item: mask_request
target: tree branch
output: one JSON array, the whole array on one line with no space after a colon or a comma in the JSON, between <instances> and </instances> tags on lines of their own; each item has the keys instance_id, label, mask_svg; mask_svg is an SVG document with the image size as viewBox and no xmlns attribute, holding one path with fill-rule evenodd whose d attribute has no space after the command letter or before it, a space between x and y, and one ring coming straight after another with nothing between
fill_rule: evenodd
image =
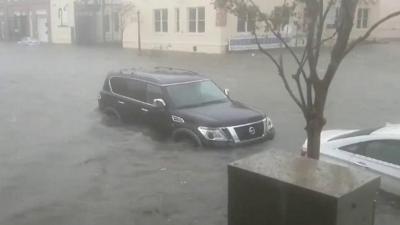
<instances>
[{"instance_id":1,"label":"tree branch","mask_svg":"<svg viewBox=\"0 0 400 225\"><path fill-rule=\"evenodd\" d=\"M327 8L326 8L324 13L323 16L323 21L325 22L327 16L330 10L334 4L335 2L334 0L330 0L330 2L328 4Z\"/></svg>"},{"instance_id":2,"label":"tree branch","mask_svg":"<svg viewBox=\"0 0 400 225\"><path fill-rule=\"evenodd\" d=\"M315 60L316 60L315 64L318 64L320 52L321 47L323 43L322 38L325 23L326 19L327 16L334 3L334 1L332 0L330 0L325 10L325 12L323 8L323 1L325 0L320 0L320 13L319 24L317 34L317 40L315 52Z\"/></svg>"},{"instance_id":3,"label":"tree branch","mask_svg":"<svg viewBox=\"0 0 400 225\"><path fill-rule=\"evenodd\" d=\"M315 82L319 80L316 69L316 61L314 51L315 31L316 23L315 19L312 19L308 18L307 23L308 32L307 37L307 43L306 48L308 56L308 61L310 73L309 78L311 82ZM315 2L306 2L306 7L309 11L309 15L311 18L315 18L318 16L314 15L310 15L313 13L315 14Z\"/></svg>"},{"instance_id":4,"label":"tree branch","mask_svg":"<svg viewBox=\"0 0 400 225\"><path fill-rule=\"evenodd\" d=\"M308 56L307 51L308 43L307 43L303 51L301 62L301 64L297 71L297 74L301 74L304 80L307 81L308 79L308 78L305 73L301 72L304 71L304 66L305 64L308 60Z\"/></svg>"},{"instance_id":5,"label":"tree branch","mask_svg":"<svg viewBox=\"0 0 400 225\"><path fill-rule=\"evenodd\" d=\"M301 62L300 60L294 51L292 47L289 46L287 42L283 39L281 35L276 32L272 29L271 28L271 32L276 38L280 39L279 40L285 47L290 53L293 57L299 66L302 70L301 71L304 75L305 77L305 72L301 66ZM254 2L253 0L248 0L257 11L259 15L264 15L264 14ZM263 16L260 18L266 23L267 27L272 27L267 17Z\"/></svg>"},{"instance_id":6,"label":"tree branch","mask_svg":"<svg viewBox=\"0 0 400 225\"><path fill-rule=\"evenodd\" d=\"M380 20L370 27L364 35L351 42L345 51L343 57L345 56L351 51L359 44L368 38L374 30L378 27L383 23L390 19L395 17L400 16L400 11L396 11L396 12L390 14Z\"/></svg>"},{"instance_id":7,"label":"tree branch","mask_svg":"<svg viewBox=\"0 0 400 225\"><path fill-rule=\"evenodd\" d=\"M333 34L326 38L321 40L321 46L328 41L333 39L337 36L337 32L336 30Z\"/></svg>"},{"instance_id":8,"label":"tree branch","mask_svg":"<svg viewBox=\"0 0 400 225\"><path fill-rule=\"evenodd\" d=\"M337 36L335 44L332 49L331 54L331 59L327 69L323 78L324 86L329 87L330 84L337 70L345 55L345 51L348 47L351 31L352 33L353 27L354 15L358 4L358 0L349 0L345 1L343 0L339 10L341 20L340 22L340 26L337 27Z\"/></svg>"},{"instance_id":9,"label":"tree branch","mask_svg":"<svg viewBox=\"0 0 400 225\"><path fill-rule=\"evenodd\" d=\"M293 76L296 82L300 97L300 100L305 107L306 109L309 104L309 101L306 102L300 80L300 75L302 75L302 79L303 78L306 85L306 90L308 90L310 86L310 81L306 74L301 71L304 71L304 66L308 60L308 56L307 52L308 42L305 48L304 48L302 56L300 61L301 63L301 64L297 70L297 71Z\"/></svg>"},{"instance_id":10,"label":"tree branch","mask_svg":"<svg viewBox=\"0 0 400 225\"><path fill-rule=\"evenodd\" d=\"M306 108L306 104L304 95L300 80L300 78L299 74L294 74L293 77L294 81L295 80L297 87L300 97L301 103L302 104L304 108ZM307 83L307 79L305 82Z\"/></svg>"},{"instance_id":11,"label":"tree branch","mask_svg":"<svg viewBox=\"0 0 400 225\"><path fill-rule=\"evenodd\" d=\"M259 50L264 54L274 63L278 70L278 74L281 78L284 84L284 85L290 96L296 104L301 109L304 114L305 111L305 106L295 95L289 84L285 75L283 64L282 56L280 56L280 58L279 62L266 50L262 47L260 43L257 35L255 31L254 33L255 39Z\"/></svg>"},{"instance_id":12,"label":"tree branch","mask_svg":"<svg viewBox=\"0 0 400 225\"><path fill-rule=\"evenodd\" d=\"M305 113L306 106L302 104L298 98L296 97L291 88L289 84L285 75L283 63L283 58L281 54L280 57L279 62L281 70L279 71L279 75L284 83L284 85L286 89L291 97L302 111L303 113L304 115ZM300 92L300 89L299 90Z\"/></svg>"},{"instance_id":13,"label":"tree branch","mask_svg":"<svg viewBox=\"0 0 400 225\"><path fill-rule=\"evenodd\" d=\"M256 32L252 33L254 34L256 42L258 49L270 59L275 65L278 69L278 70L282 69L280 67L280 65L276 59L267 51L263 48L259 42L258 36L257 36Z\"/></svg>"}]
</instances>

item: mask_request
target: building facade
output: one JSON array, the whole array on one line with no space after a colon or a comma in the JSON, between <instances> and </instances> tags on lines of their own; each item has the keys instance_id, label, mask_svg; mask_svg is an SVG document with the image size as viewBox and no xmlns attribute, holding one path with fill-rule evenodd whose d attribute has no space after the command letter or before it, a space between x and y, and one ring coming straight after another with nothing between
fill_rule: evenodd
<instances>
[{"instance_id":1,"label":"building facade","mask_svg":"<svg viewBox=\"0 0 400 225\"><path fill-rule=\"evenodd\" d=\"M139 48L139 44L142 49L171 50L176 51L201 52L218 53L223 52L225 47L222 43L224 32L224 27L220 20L219 16L213 5L209 1L199 0L191 0L187 1L181 0L175 0L161 1L153 0L139 1L132 1L136 8L132 12L132 22L128 23L125 29L123 39L123 46L127 48Z\"/></svg>"},{"instance_id":2,"label":"building facade","mask_svg":"<svg viewBox=\"0 0 400 225\"><path fill-rule=\"evenodd\" d=\"M123 1L121 0L51 0L52 29L53 33L53 42L66 44L71 43L83 44L110 43L121 42L120 13Z\"/></svg>"},{"instance_id":3,"label":"building facade","mask_svg":"<svg viewBox=\"0 0 400 225\"><path fill-rule=\"evenodd\" d=\"M215 53L223 53L229 50L244 50L257 48L252 31L259 24L249 15L235 16L222 9L216 9L213 4L213 0L130 0L135 6L131 13L131 18L124 31L123 38L123 46L127 48L139 48L151 50L166 50L192 52ZM400 9L400 0L360 0L355 17L353 33L351 38L356 38L363 34L372 24L392 11ZM288 25L284 26L280 32L292 46L301 46L305 44L304 32L306 28L303 26L305 13L303 7L297 7L294 15L290 17ZM382 26L371 35L370 39L399 38L400 34L399 17ZM337 21L337 13L340 1L331 9L327 18L324 36L328 37L334 32ZM282 7L282 0L255 0L263 12L269 13ZM264 32L260 38L265 48L274 48L282 46L278 40L270 34Z\"/></svg>"},{"instance_id":4,"label":"building facade","mask_svg":"<svg viewBox=\"0 0 400 225\"><path fill-rule=\"evenodd\" d=\"M373 24L390 13L400 9L400 1L394 0L359 0L358 9L357 7L356 11L353 30L351 36L352 39L362 36ZM370 35L369 40L379 40L400 38L400 18L394 18L382 24ZM337 10L339 6L339 1L330 11L327 18L325 30L325 37L329 36L335 31L335 27L337 20Z\"/></svg>"},{"instance_id":5,"label":"building facade","mask_svg":"<svg viewBox=\"0 0 400 225\"><path fill-rule=\"evenodd\" d=\"M398 39L400 36L400 17L395 17L381 25L373 35L376 39ZM380 18L384 17L384 16L394 12L400 10L400 1L398 0L379 0L379 16Z\"/></svg>"},{"instance_id":6,"label":"building facade","mask_svg":"<svg viewBox=\"0 0 400 225\"><path fill-rule=\"evenodd\" d=\"M235 16L223 9L217 9L213 4L214 0L48 0L0 0L0 40L20 40L25 37L32 37L43 42L48 42L69 44L120 43L127 48L140 48L150 50L163 50L210 53L222 53L229 51L256 49L257 45L252 31L263 26L250 15L243 15ZM355 17L352 39L359 37L377 21L390 13L400 9L400 0L360 0ZM287 20L287 25L281 27L280 33L291 46L302 46L305 42L304 33L306 29L304 26L305 10L299 5L293 15ZM400 37L400 18L394 18L381 25L370 37L371 40L396 39ZM326 20L324 36L328 37L334 33L337 22L337 14L340 0L329 12ZM254 0L260 7L263 12L282 11L282 0ZM282 47L280 42L271 34L259 29L259 40L265 48L273 48Z\"/></svg>"},{"instance_id":7,"label":"building facade","mask_svg":"<svg viewBox=\"0 0 400 225\"><path fill-rule=\"evenodd\" d=\"M51 22L50 9L50 0L0 0L0 40L18 41L25 37L32 37L41 41L42 42L51 42L51 27L49 26Z\"/></svg>"}]
</instances>

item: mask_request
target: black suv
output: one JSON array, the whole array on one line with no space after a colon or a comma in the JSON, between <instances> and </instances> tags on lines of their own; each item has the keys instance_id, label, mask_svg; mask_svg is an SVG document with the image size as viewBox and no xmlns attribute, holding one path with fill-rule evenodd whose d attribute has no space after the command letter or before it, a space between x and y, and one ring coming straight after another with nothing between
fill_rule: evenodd
<instances>
[{"instance_id":1,"label":"black suv","mask_svg":"<svg viewBox=\"0 0 400 225\"><path fill-rule=\"evenodd\" d=\"M239 102L230 99L227 88L224 92L211 80L194 72L175 68L157 67L151 70L137 69L126 69L116 72L109 73L104 83L103 89L100 93L98 101L100 110L107 115L124 121L129 120L144 122L172 135L174 140L190 140L194 145L217 146L228 146L251 142L273 139L275 132L272 122L265 114L250 108Z\"/></svg>"}]
</instances>

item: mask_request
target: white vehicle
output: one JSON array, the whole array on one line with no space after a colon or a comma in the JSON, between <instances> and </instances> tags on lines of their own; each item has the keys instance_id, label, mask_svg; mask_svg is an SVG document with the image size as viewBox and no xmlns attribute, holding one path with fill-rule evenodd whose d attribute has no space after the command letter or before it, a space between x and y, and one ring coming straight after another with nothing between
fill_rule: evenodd
<instances>
[{"instance_id":1,"label":"white vehicle","mask_svg":"<svg viewBox=\"0 0 400 225\"><path fill-rule=\"evenodd\" d=\"M373 173L381 176L381 189L387 192L400 195L400 124L387 124L386 126L373 129L359 130L329 130L321 132L321 160L345 166L363 168ZM307 139L302 148L302 156L307 152Z\"/></svg>"}]
</instances>

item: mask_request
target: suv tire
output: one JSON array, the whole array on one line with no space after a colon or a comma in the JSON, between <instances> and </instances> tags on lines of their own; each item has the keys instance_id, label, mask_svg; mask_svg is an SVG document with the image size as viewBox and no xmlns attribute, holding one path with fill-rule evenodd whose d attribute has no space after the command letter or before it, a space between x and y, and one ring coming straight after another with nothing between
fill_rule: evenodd
<instances>
[{"instance_id":1,"label":"suv tire","mask_svg":"<svg viewBox=\"0 0 400 225\"><path fill-rule=\"evenodd\" d=\"M104 123L109 126L120 126L122 123L123 122L120 113L118 113L118 111L112 108L107 108L103 110L103 118L102 118Z\"/></svg>"},{"instance_id":2,"label":"suv tire","mask_svg":"<svg viewBox=\"0 0 400 225\"><path fill-rule=\"evenodd\" d=\"M175 142L187 143L188 144L193 147L199 148L202 147L202 143L198 135L189 129L183 128L179 128L173 132L172 137Z\"/></svg>"}]
</instances>

